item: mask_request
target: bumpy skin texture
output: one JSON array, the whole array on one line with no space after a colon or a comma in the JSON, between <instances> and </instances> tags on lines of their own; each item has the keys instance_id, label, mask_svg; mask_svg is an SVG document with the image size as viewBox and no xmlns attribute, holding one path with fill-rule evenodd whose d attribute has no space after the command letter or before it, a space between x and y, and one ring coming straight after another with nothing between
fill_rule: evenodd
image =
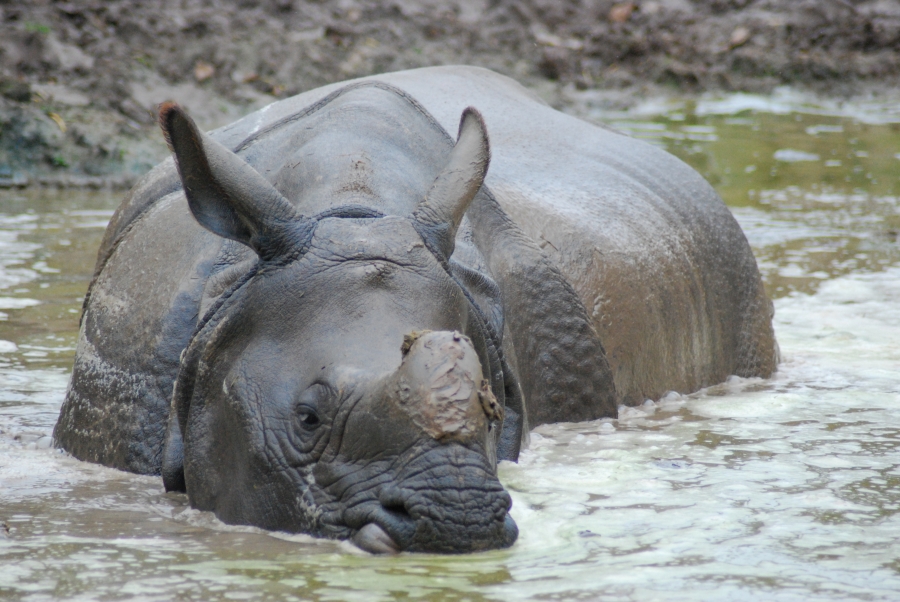
<instances>
[{"instance_id":1,"label":"bumpy skin texture","mask_svg":"<svg viewBox=\"0 0 900 602\"><path fill-rule=\"evenodd\" d=\"M651 145L555 111L512 80L478 67L440 67L379 75L363 80L388 82L414 97L446 129L452 132L462 108L475 105L486 120L493 153L486 185L516 228L492 246L506 251L505 243L525 233L528 247L537 245L577 295L605 349L620 400L628 405L658 398L670 390L685 393L723 380L731 374L768 377L777 367L778 353L771 324L772 311L746 238L718 195L698 173L670 154ZM346 84L335 84L273 104L265 114L256 113L220 130L224 141L236 142L255 128L274 123ZM547 395L526 393L531 427L544 422L582 419L543 405ZM510 265L488 265L492 272L502 274ZM580 359L572 355L559 362L567 366ZM520 363L534 365L529 359L519 357ZM541 328L532 321L527 328Z\"/></svg>"},{"instance_id":2,"label":"bumpy skin texture","mask_svg":"<svg viewBox=\"0 0 900 602\"><path fill-rule=\"evenodd\" d=\"M268 107L209 135L196 133L177 107L163 110L164 127L179 160L155 167L130 193L109 224L86 301L74 372L54 435L58 444L76 457L140 473L163 474L167 489L186 489L193 506L213 511L228 522L347 538L372 551L468 551L511 545L517 533L495 471L497 458L515 459L527 429L540 424L614 416L618 402L637 403L673 390L687 393L730 376L769 376L778 362L770 309L746 238L714 192L691 168L652 146L557 113L509 79L481 69L448 66L397 73L315 90ZM489 154L482 121L465 107L479 108L491 140ZM454 132L463 113L458 144L446 132Z\"/></svg>"}]
</instances>

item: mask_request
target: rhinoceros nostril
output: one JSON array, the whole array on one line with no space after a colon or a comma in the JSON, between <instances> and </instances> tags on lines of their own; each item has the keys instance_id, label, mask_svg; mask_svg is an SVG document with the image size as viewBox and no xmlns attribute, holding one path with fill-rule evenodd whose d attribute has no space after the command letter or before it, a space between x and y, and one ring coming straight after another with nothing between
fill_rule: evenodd
<instances>
[{"instance_id":1,"label":"rhinoceros nostril","mask_svg":"<svg viewBox=\"0 0 900 602\"><path fill-rule=\"evenodd\" d=\"M391 486L383 489L379 496L379 501L382 507L387 511L393 514L398 518L408 519L412 519L407 507L406 500L399 488L395 486Z\"/></svg>"},{"instance_id":2,"label":"rhinoceros nostril","mask_svg":"<svg viewBox=\"0 0 900 602\"><path fill-rule=\"evenodd\" d=\"M394 504L386 505L382 504L383 508L387 511L399 517L412 519L405 505L401 504Z\"/></svg>"}]
</instances>

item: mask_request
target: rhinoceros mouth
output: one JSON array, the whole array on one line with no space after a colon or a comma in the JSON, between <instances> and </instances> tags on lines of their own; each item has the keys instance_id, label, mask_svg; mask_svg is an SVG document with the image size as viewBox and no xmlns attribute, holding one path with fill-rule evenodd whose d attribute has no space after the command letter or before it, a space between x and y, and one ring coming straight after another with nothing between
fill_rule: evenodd
<instances>
[{"instance_id":1,"label":"rhinoceros mouth","mask_svg":"<svg viewBox=\"0 0 900 602\"><path fill-rule=\"evenodd\" d=\"M349 525L358 529L350 539L353 543L365 551L378 554L391 553L398 553L408 548L415 535L416 527L416 521L404 511L399 509L393 510L387 508L382 504L374 501L361 507L357 507L345 513L345 519Z\"/></svg>"},{"instance_id":2,"label":"rhinoceros mouth","mask_svg":"<svg viewBox=\"0 0 900 602\"><path fill-rule=\"evenodd\" d=\"M362 468L345 462L323 467L317 479L325 492L332 497L326 521L350 531L344 536L364 550L375 553L415 552L434 553L465 553L509 547L517 539L518 529L509 514L512 500L497 478L492 466L484 454L456 443L446 444L430 442L427 449L411 449L409 454L370 464Z\"/></svg>"},{"instance_id":3,"label":"rhinoceros mouth","mask_svg":"<svg viewBox=\"0 0 900 602\"><path fill-rule=\"evenodd\" d=\"M350 539L355 545L365 551L375 554L395 554L406 551L417 552L441 552L448 553L470 552L511 546L517 540L518 528L512 517L507 514L501 524L496 525L495 531L489 539L457 546L447 541L418 541L417 533L421 534L422 529L417 529L419 522L407 516L387 510L381 510L371 513L372 520L358 529ZM454 530L465 529L466 525L454 525ZM440 531L445 529L430 529L426 527L426 531Z\"/></svg>"},{"instance_id":4,"label":"rhinoceros mouth","mask_svg":"<svg viewBox=\"0 0 900 602\"><path fill-rule=\"evenodd\" d=\"M351 540L356 546L365 551L374 554L396 554L405 550L400 543L375 521L366 524L354 534ZM513 519L508 514L504 520L502 537L497 547L504 548L511 546L517 538L518 528Z\"/></svg>"},{"instance_id":5,"label":"rhinoceros mouth","mask_svg":"<svg viewBox=\"0 0 900 602\"><path fill-rule=\"evenodd\" d=\"M464 553L509 547L517 540L518 528L508 512L511 501L505 491L459 491L416 495L395 485L387 485L382 488L377 500L372 500L347 509L344 513L345 522L353 531L350 540L363 550L377 554L390 554L402 552L448 553ZM447 495L464 502L455 508L447 503ZM487 516L472 505L495 508Z\"/></svg>"},{"instance_id":6,"label":"rhinoceros mouth","mask_svg":"<svg viewBox=\"0 0 900 602\"><path fill-rule=\"evenodd\" d=\"M353 536L352 540L355 545L365 551L375 554L395 554L401 551L399 544L376 523L368 523Z\"/></svg>"}]
</instances>

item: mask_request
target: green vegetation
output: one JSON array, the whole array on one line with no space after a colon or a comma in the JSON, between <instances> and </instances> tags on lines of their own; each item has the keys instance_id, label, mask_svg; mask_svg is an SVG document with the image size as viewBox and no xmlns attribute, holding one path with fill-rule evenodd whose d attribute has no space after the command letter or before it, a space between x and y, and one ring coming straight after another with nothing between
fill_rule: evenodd
<instances>
[{"instance_id":1,"label":"green vegetation","mask_svg":"<svg viewBox=\"0 0 900 602\"><path fill-rule=\"evenodd\" d=\"M25 24L25 30L28 32L44 34L45 35L50 33L52 29L48 26L40 23L28 21Z\"/></svg>"}]
</instances>

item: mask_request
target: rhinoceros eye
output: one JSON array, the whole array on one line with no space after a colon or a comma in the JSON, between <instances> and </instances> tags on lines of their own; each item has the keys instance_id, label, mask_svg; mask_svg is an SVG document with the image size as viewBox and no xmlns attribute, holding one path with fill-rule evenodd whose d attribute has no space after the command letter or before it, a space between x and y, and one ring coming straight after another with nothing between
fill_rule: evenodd
<instances>
[{"instance_id":1,"label":"rhinoceros eye","mask_svg":"<svg viewBox=\"0 0 900 602\"><path fill-rule=\"evenodd\" d=\"M305 390L298 398L295 407L295 415L300 427L305 430L311 431L319 427L321 423L320 411L322 403L326 402L330 391L328 387L322 384L317 383Z\"/></svg>"},{"instance_id":2,"label":"rhinoceros eye","mask_svg":"<svg viewBox=\"0 0 900 602\"><path fill-rule=\"evenodd\" d=\"M306 405L302 405L297 408L297 415L301 425L304 429L311 430L315 429L321 422L317 412L312 408Z\"/></svg>"}]
</instances>

